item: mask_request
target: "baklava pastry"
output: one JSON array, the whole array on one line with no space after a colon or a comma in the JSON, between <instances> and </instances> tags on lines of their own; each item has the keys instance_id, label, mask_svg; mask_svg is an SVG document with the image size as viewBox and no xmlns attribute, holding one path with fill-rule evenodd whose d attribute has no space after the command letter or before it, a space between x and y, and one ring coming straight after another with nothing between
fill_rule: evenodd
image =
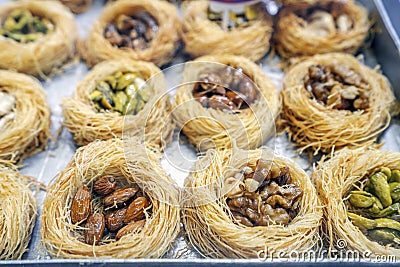
<instances>
[{"instance_id":1,"label":"baklava pastry","mask_svg":"<svg viewBox=\"0 0 400 267\"><path fill-rule=\"evenodd\" d=\"M173 114L176 123L182 130L189 140L193 144L201 151L214 147L223 148L230 148L234 142L238 147L247 149L258 147L276 132L274 122L281 108L279 94L276 88L256 64L243 57L228 55L214 55L201 57L191 62L186 63L183 74L183 80L176 93Z\"/></svg>"},{"instance_id":2,"label":"baklava pastry","mask_svg":"<svg viewBox=\"0 0 400 267\"><path fill-rule=\"evenodd\" d=\"M262 4L251 5L246 7L243 14L236 14L231 12L227 23L223 22L223 14L210 10L210 1L199 0L201 1L188 1L187 6L183 6L182 38L185 44L185 50L194 57L212 54L230 54L242 56L254 61L258 60L264 56L268 51L270 47L270 40L272 32L272 19L268 14Z\"/></svg>"},{"instance_id":3,"label":"baklava pastry","mask_svg":"<svg viewBox=\"0 0 400 267\"><path fill-rule=\"evenodd\" d=\"M318 1L311 5L305 5L301 3L290 5L282 9L279 13L279 17L274 37L276 45L276 49L282 57L287 58L299 56L308 56L321 53L340 52L355 53L363 43L368 33L371 24L368 18L367 10L353 1L328 0L326 1Z\"/></svg>"},{"instance_id":4,"label":"baklava pastry","mask_svg":"<svg viewBox=\"0 0 400 267\"><path fill-rule=\"evenodd\" d=\"M125 159L127 152L121 139L103 141L97 141L79 149L69 164L48 187L47 194L44 201L41 219L42 226L41 230L42 246L53 256L59 258L157 258L162 256L168 249L180 230L180 211L176 192L168 176L163 172L158 156L138 144L130 146L128 164Z\"/></svg>"},{"instance_id":5,"label":"baklava pastry","mask_svg":"<svg viewBox=\"0 0 400 267\"><path fill-rule=\"evenodd\" d=\"M57 74L63 66L74 58L77 35L77 28L72 13L57 1L32 0L34 1L14 1L0 6L0 68L14 70L42 78Z\"/></svg>"},{"instance_id":6,"label":"baklava pastry","mask_svg":"<svg viewBox=\"0 0 400 267\"><path fill-rule=\"evenodd\" d=\"M47 97L40 83L36 80L26 75L0 69L0 160L10 161L12 163L16 163L27 157L40 151L45 147L50 136L50 110L47 104Z\"/></svg>"},{"instance_id":7,"label":"baklava pastry","mask_svg":"<svg viewBox=\"0 0 400 267\"><path fill-rule=\"evenodd\" d=\"M303 252L318 248L319 238L319 230L322 220L322 209L319 204L317 194L307 174L295 163L284 156L274 155L271 151L263 149L249 151L237 150L224 150L214 153L210 150L204 158L199 161L191 175L185 182L186 194L183 221L186 230L192 243L204 256L214 258L247 258L269 259L272 253L279 251L282 258L288 258L290 253L294 251Z\"/></svg>"},{"instance_id":8,"label":"baklava pastry","mask_svg":"<svg viewBox=\"0 0 400 267\"><path fill-rule=\"evenodd\" d=\"M159 66L163 65L172 60L175 53L179 46L179 32L181 25L178 15L177 9L171 4L165 1L157 0L121 0L110 4L104 8L98 20L95 21L92 28L87 37L79 46L81 54L89 66L92 66L103 60L128 59L149 61L154 63Z\"/></svg>"},{"instance_id":9,"label":"baklava pastry","mask_svg":"<svg viewBox=\"0 0 400 267\"><path fill-rule=\"evenodd\" d=\"M165 84L164 77L159 68L149 62L126 60L108 61L100 63L93 68L79 84L74 94L70 97L64 99L62 104L63 108L64 124L73 135L75 142L79 145L84 145L98 139L103 140L110 139L115 137L122 138L123 134L138 135L144 137L146 142L159 146L173 129L172 119L170 115L170 104L168 96L164 94Z\"/></svg>"},{"instance_id":10,"label":"baklava pastry","mask_svg":"<svg viewBox=\"0 0 400 267\"><path fill-rule=\"evenodd\" d=\"M30 189L25 177L16 171L1 165L0 166L0 191L2 200L0 203L0 260L17 260L22 258L22 256L27 250L28 245L31 238L31 234L34 227L37 213L37 203Z\"/></svg>"},{"instance_id":11,"label":"baklava pastry","mask_svg":"<svg viewBox=\"0 0 400 267\"><path fill-rule=\"evenodd\" d=\"M347 249L357 251L362 255L367 257L374 256L389 256L394 257L398 260L400 256L400 221L399 217L400 195L400 153L388 151L361 148L353 150L347 149L342 150L329 160L321 161L312 175L313 180L315 181L324 210L325 233L330 241L330 247L341 245Z\"/></svg>"},{"instance_id":12,"label":"baklava pastry","mask_svg":"<svg viewBox=\"0 0 400 267\"><path fill-rule=\"evenodd\" d=\"M92 2L92 0L60 0L61 3L69 8L73 13L77 14L85 12L91 6Z\"/></svg>"},{"instance_id":13,"label":"baklava pastry","mask_svg":"<svg viewBox=\"0 0 400 267\"><path fill-rule=\"evenodd\" d=\"M388 81L378 70L367 67L350 54L336 53L329 53L308 58L292 66L284 77L282 94L283 102L283 118L290 136L299 146L302 151L310 147L315 153L322 152L329 152L332 148L339 149L345 147L355 148L368 145L374 142L379 134L389 125L391 107L395 99Z\"/></svg>"}]
</instances>

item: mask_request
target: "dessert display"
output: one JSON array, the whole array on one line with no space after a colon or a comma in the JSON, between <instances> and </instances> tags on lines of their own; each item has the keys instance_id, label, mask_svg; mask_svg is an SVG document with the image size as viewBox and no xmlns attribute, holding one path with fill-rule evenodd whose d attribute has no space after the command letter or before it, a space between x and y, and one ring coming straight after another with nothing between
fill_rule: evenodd
<instances>
[{"instance_id":1,"label":"dessert display","mask_svg":"<svg viewBox=\"0 0 400 267\"><path fill-rule=\"evenodd\" d=\"M8 161L12 163L17 163L30 156L41 151L45 147L50 136L50 110L47 104L47 97L40 83L36 80L24 74L4 70L0 70L0 160Z\"/></svg>"},{"instance_id":2,"label":"dessert display","mask_svg":"<svg viewBox=\"0 0 400 267\"><path fill-rule=\"evenodd\" d=\"M200 0L202 1L191 1L182 7L183 11L182 32L182 38L185 44L185 50L194 57L212 54L231 54L245 57L255 61L263 57L268 51L270 46L269 43L272 32L272 20L262 3L246 6L242 13L238 13L230 12L228 21L223 23L223 13L210 9L210 1Z\"/></svg>"},{"instance_id":3,"label":"dessert display","mask_svg":"<svg viewBox=\"0 0 400 267\"><path fill-rule=\"evenodd\" d=\"M287 58L299 56L310 56L315 54L337 52L355 53L363 43L367 36L371 23L368 18L367 10L353 1L329 0L327 1L313 1L316 3L305 4L301 1L285 6L279 13L279 17L274 35L277 50L282 58Z\"/></svg>"},{"instance_id":4,"label":"dessert display","mask_svg":"<svg viewBox=\"0 0 400 267\"><path fill-rule=\"evenodd\" d=\"M94 22L93 27L86 38L79 47L82 56L88 65L92 66L100 62L105 60L128 59L150 61L160 66L165 64L172 60L179 45L179 35L180 23L177 10L173 5L165 1L157 0L123 0L112 3L104 8L98 20Z\"/></svg>"},{"instance_id":5,"label":"dessert display","mask_svg":"<svg viewBox=\"0 0 400 267\"><path fill-rule=\"evenodd\" d=\"M75 53L75 48L77 37L77 27L74 21L73 15L59 3L55 1L48 1L37 0L33 1L25 1L11 2L0 6L0 68L14 70L42 78L47 78L60 72L64 65L73 60Z\"/></svg>"},{"instance_id":6,"label":"dessert display","mask_svg":"<svg viewBox=\"0 0 400 267\"><path fill-rule=\"evenodd\" d=\"M156 66L149 62L126 60L117 61L105 61L95 66L78 85L76 91L73 96L64 99L63 104L64 124L73 135L75 142L79 145L84 145L97 139L104 140L122 136L125 129L125 134L143 136L146 142L160 146L164 139L160 134L160 129L164 129L166 135L173 131L173 126L169 114L170 106L168 97L164 95L164 76ZM146 82L152 75L153 78Z\"/></svg>"},{"instance_id":7,"label":"dessert display","mask_svg":"<svg viewBox=\"0 0 400 267\"><path fill-rule=\"evenodd\" d=\"M156 0L24 0L18 1L6 0L0 7L0 198L0 263L24 265L39 264L134 264L221 264L217 259L229 259L233 266L255 262L322 262L383 262L392 263L400 259L400 155L398 87L393 77L399 56L390 37L395 37L387 17L378 2L368 3L350 0L272 0L200 0L196 1Z\"/></svg>"},{"instance_id":8,"label":"dessert display","mask_svg":"<svg viewBox=\"0 0 400 267\"><path fill-rule=\"evenodd\" d=\"M361 252L368 250L373 255L392 255L398 259L400 249L398 241L400 231L399 224L399 209L400 153L396 152L361 148L352 150L346 149L339 152L329 160L323 160L312 174L312 178L316 183L324 209L326 235L329 239L331 246L339 239L346 241L348 248Z\"/></svg>"},{"instance_id":9,"label":"dessert display","mask_svg":"<svg viewBox=\"0 0 400 267\"><path fill-rule=\"evenodd\" d=\"M322 209L319 203L315 189L306 173L296 164L287 158L260 150L243 151L221 150L217 154L207 153L207 156L199 161L194 172L185 182L185 187L188 191L185 203L183 221L187 232L191 241L201 253L207 257L220 258L257 258L259 252L265 249L264 245L268 243L268 250L297 251L308 251L318 242L319 238L318 230L322 221Z\"/></svg>"},{"instance_id":10,"label":"dessert display","mask_svg":"<svg viewBox=\"0 0 400 267\"><path fill-rule=\"evenodd\" d=\"M135 167L130 167L126 164L124 146L120 139L94 142L79 149L69 164L49 186L43 206L41 235L44 248L53 256L61 258L107 257L120 258L156 258L162 256L176 237L179 231L179 207L168 201L177 197L173 188L173 184L162 170L156 155L142 147L132 147L129 156L129 163ZM147 166L152 166L150 171ZM159 197L164 195L165 199Z\"/></svg>"},{"instance_id":11,"label":"dessert display","mask_svg":"<svg viewBox=\"0 0 400 267\"><path fill-rule=\"evenodd\" d=\"M191 142L201 151L214 147L223 148L230 148L234 141L239 148L253 148L259 146L273 134L274 128L274 120L277 116L281 105L278 92L275 87L256 64L245 58L231 55L216 55L212 56L205 56L185 64L183 85L178 88L175 98L173 113L176 122Z\"/></svg>"},{"instance_id":12,"label":"dessert display","mask_svg":"<svg viewBox=\"0 0 400 267\"><path fill-rule=\"evenodd\" d=\"M302 151L309 148L313 150L315 154L319 152L328 152L333 148L339 149L345 147L353 148L371 145L390 122L390 111L395 99L388 80L379 72L364 65L351 55L340 53L328 53L314 56L301 61L290 68L285 75L282 92L284 119L290 136L298 145Z\"/></svg>"},{"instance_id":13,"label":"dessert display","mask_svg":"<svg viewBox=\"0 0 400 267\"><path fill-rule=\"evenodd\" d=\"M0 164L0 190L2 200L0 204L0 260L14 260L21 259L27 249L35 223L37 212L37 203L25 176L21 174L17 171Z\"/></svg>"}]
</instances>

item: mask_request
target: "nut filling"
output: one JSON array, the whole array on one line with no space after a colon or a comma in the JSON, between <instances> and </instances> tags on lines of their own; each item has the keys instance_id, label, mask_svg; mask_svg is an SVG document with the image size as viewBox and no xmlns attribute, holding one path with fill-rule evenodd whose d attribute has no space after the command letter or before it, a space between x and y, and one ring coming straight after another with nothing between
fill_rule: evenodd
<instances>
[{"instance_id":1,"label":"nut filling","mask_svg":"<svg viewBox=\"0 0 400 267\"><path fill-rule=\"evenodd\" d=\"M310 92L313 98L329 107L334 109L354 111L366 109L369 107L369 86L356 72L344 66L339 65L329 66L314 65L308 68L308 76L305 77L304 82L306 90Z\"/></svg>"},{"instance_id":2,"label":"nut filling","mask_svg":"<svg viewBox=\"0 0 400 267\"><path fill-rule=\"evenodd\" d=\"M326 5L319 5L315 7L310 8L301 10L297 12L297 15L305 20L306 22L305 28L311 32L318 36L325 36L337 33L338 32L345 32L349 31L353 28L354 24L351 17L344 12L343 9L342 4L336 2L334 3L330 3Z\"/></svg>"},{"instance_id":3,"label":"nut filling","mask_svg":"<svg viewBox=\"0 0 400 267\"><path fill-rule=\"evenodd\" d=\"M138 73L128 72L118 72L113 75L108 76L101 81L97 83L96 88L90 95L90 98L94 103L96 110L100 112L109 111L118 113L122 115L136 115L150 99L150 90L147 86L145 80L141 78Z\"/></svg>"},{"instance_id":4,"label":"nut filling","mask_svg":"<svg viewBox=\"0 0 400 267\"><path fill-rule=\"evenodd\" d=\"M386 167L382 167L374 171L372 175L368 177L361 190L350 191L348 199L349 210L353 211L347 213L352 222L372 240L384 245L391 245L396 248L400 248L400 170L392 170Z\"/></svg>"},{"instance_id":5,"label":"nut filling","mask_svg":"<svg viewBox=\"0 0 400 267\"><path fill-rule=\"evenodd\" d=\"M227 21L224 21L224 16L223 12L214 12L209 6L207 14L209 20L214 22L221 26L225 30L230 30L236 28L243 28L249 26L249 22L253 21L258 19L259 15L258 9L258 5L249 5L245 7L244 12L240 13L237 13L230 11L228 16Z\"/></svg>"},{"instance_id":6,"label":"nut filling","mask_svg":"<svg viewBox=\"0 0 400 267\"><path fill-rule=\"evenodd\" d=\"M114 46L121 48L128 48L142 50L147 49L150 45L151 41L156 37L158 30L158 24L154 18L146 11L141 11L141 12L134 14L130 16L122 14L117 17L114 22L108 25L105 29L104 35L107 40Z\"/></svg>"},{"instance_id":7,"label":"nut filling","mask_svg":"<svg viewBox=\"0 0 400 267\"><path fill-rule=\"evenodd\" d=\"M200 102L203 107L208 108L212 108L224 111L236 111L236 110L248 108L250 104L256 100L258 96L258 91L254 84L243 72L241 68L236 69L228 66L218 71L200 74L199 81L195 85L192 93L196 100Z\"/></svg>"},{"instance_id":8,"label":"nut filling","mask_svg":"<svg viewBox=\"0 0 400 267\"><path fill-rule=\"evenodd\" d=\"M122 180L113 177L113 176L106 175L95 180L92 184L87 186L83 185L79 187L72 200L70 210L71 222L75 224L79 224L83 230L77 230L82 236L82 242L92 245L100 245L114 240L118 240L124 236L131 233L140 231L144 226L146 221L146 217L145 213L151 214L151 204L146 195L135 185L125 185Z\"/></svg>"},{"instance_id":9,"label":"nut filling","mask_svg":"<svg viewBox=\"0 0 400 267\"><path fill-rule=\"evenodd\" d=\"M45 35L54 32L54 25L47 18L43 18L32 14L29 10L25 9L17 9L13 11L2 21L0 29L0 35L14 40L21 43L26 43L33 42Z\"/></svg>"},{"instance_id":10,"label":"nut filling","mask_svg":"<svg viewBox=\"0 0 400 267\"><path fill-rule=\"evenodd\" d=\"M6 124L8 122L14 118L15 116L14 111L16 103L15 97L9 94L0 91L0 129L2 129Z\"/></svg>"},{"instance_id":11,"label":"nut filling","mask_svg":"<svg viewBox=\"0 0 400 267\"><path fill-rule=\"evenodd\" d=\"M299 203L303 193L301 188L293 184L289 168L286 166L280 168L274 163L267 161L259 160L256 169L247 166L243 168L241 172L232 177L228 178L225 182L225 186L232 189L227 194L227 203L234 217L237 222L246 226L267 226L271 224L277 224L286 225L297 215Z\"/></svg>"}]
</instances>

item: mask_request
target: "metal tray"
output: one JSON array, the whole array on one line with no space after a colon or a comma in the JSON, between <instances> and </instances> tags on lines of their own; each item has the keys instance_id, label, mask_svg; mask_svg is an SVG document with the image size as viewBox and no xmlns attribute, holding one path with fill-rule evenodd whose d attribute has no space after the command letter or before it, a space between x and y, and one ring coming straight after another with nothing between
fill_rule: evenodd
<instances>
[{"instance_id":1,"label":"metal tray","mask_svg":"<svg viewBox=\"0 0 400 267\"><path fill-rule=\"evenodd\" d=\"M177 265L188 266L203 266L216 265L220 266L277 265L283 262L272 261L223 259L225 260L204 259L188 241L183 231L163 258L155 260L149 259L97 259L83 260L53 259L43 251L40 245L40 217L45 192L42 191L36 194L39 205L38 216L29 247L29 251L25 253L22 260L0 262L0 265L27 265L31 266L48 265L79 266L83 265L132 266L173 266ZM60 102L63 98L72 94L78 82L83 79L88 70L85 63L81 62L48 81L41 82L48 96L48 102L50 106L52 123L51 130L54 137L59 133L57 140L49 142L47 149L25 160L21 172L35 178L46 185L50 183L72 158L77 147L73 142L71 134L65 129L59 132L63 120ZM368 8L373 17L377 17L377 26L379 30L370 48L365 48L361 52L365 57L365 63L373 67L379 64L394 86L395 93L399 100L400 94L400 77L397 72L400 65L400 43L398 35L400 27L398 12L400 8L400 1L388 0L361 0L362 4ZM312 169L313 165L306 156L298 155L293 144L288 141L286 134L276 137L265 144L267 145L273 142L278 152L293 158L309 173ZM168 157L182 159L182 155L186 156L186 161L175 162L181 165L193 166L197 156L192 146L181 142L176 134L172 143L166 148L165 152ZM76 21L79 26L79 36L84 37L90 29L93 21L97 18L104 5L104 1L94 1L91 8L85 13L76 16ZM400 124L399 120L394 119L379 141L384 143L383 149L388 149L400 152ZM261 65L263 70L279 88L283 77L282 71L275 67L273 61L280 59L275 58L272 62L268 59L261 60ZM164 157L162 163L165 170L180 186L190 170L181 170ZM168 80L175 81L180 78L179 68L166 69L166 76ZM302 262L290 260L284 264L299 266L308 266L321 264L318 262ZM349 266L361 264L366 266L372 264L374 260L368 261L364 260L360 262L340 262ZM183 55L179 55L170 65L184 62ZM336 265L336 261L324 259L322 262L327 266ZM0 5L10 1L0 0Z\"/></svg>"}]
</instances>

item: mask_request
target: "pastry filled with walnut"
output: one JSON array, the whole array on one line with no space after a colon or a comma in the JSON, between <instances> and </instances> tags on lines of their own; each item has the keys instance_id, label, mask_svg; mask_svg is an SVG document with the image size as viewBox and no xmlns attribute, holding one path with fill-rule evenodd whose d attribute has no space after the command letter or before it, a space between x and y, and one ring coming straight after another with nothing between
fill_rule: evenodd
<instances>
[{"instance_id":1,"label":"pastry filled with walnut","mask_svg":"<svg viewBox=\"0 0 400 267\"><path fill-rule=\"evenodd\" d=\"M226 148L231 147L233 142L240 148L253 148L259 146L271 136L275 130L274 120L278 115L281 103L279 98L279 94L275 86L256 64L243 57L225 54L204 56L185 64L182 83L178 88L173 106L173 115L177 124L188 138L191 143L195 145L198 150L203 151L213 147Z\"/></svg>"},{"instance_id":2,"label":"pastry filled with walnut","mask_svg":"<svg viewBox=\"0 0 400 267\"><path fill-rule=\"evenodd\" d=\"M246 166L238 173L234 177L230 177L224 182L228 184L232 183L232 189L226 194L228 206L233 215L235 221L249 227L256 226L266 226L274 224L278 224L287 225L296 215L303 192L300 187L292 183L289 166L285 166L280 168L273 162L262 160L258 160L255 170L252 167Z\"/></svg>"},{"instance_id":3,"label":"pastry filled with walnut","mask_svg":"<svg viewBox=\"0 0 400 267\"><path fill-rule=\"evenodd\" d=\"M265 3L260 3L247 5L243 5L242 9L229 12L225 14L219 9L214 9L213 5L211 1L202 0L198 1L190 1L183 6L182 38L185 44L185 50L194 57L215 54L229 54L243 56L251 60L255 61L260 59L267 53L270 47L269 43L272 32L272 19L265 9Z\"/></svg>"},{"instance_id":4,"label":"pastry filled with walnut","mask_svg":"<svg viewBox=\"0 0 400 267\"><path fill-rule=\"evenodd\" d=\"M183 221L191 242L205 256L216 258L257 258L257 252L264 250L266 243L269 249L276 250L283 248L288 251L308 251L319 242L319 231L322 219L322 208L318 201L317 193L309 177L299 165L284 156L275 154L268 148L253 150L242 150L234 148L229 150L210 151L201 159L197 163L195 169L185 182L185 188L188 197L185 203Z\"/></svg>"},{"instance_id":5,"label":"pastry filled with walnut","mask_svg":"<svg viewBox=\"0 0 400 267\"><path fill-rule=\"evenodd\" d=\"M73 14L57 1L37 0L29 1L10 2L0 7L0 68L14 70L38 77L43 78L57 74L64 68L64 65L72 61L75 55L76 42L78 37L77 28L74 19Z\"/></svg>"},{"instance_id":6,"label":"pastry filled with walnut","mask_svg":"<svg viewBox=\"0 0 400 267\"><path fill-rule=\"evenodd\" d=\"M259 94L257 87L251 79L244 73L242 67L234 68L230 66L227 66L215 71L210 70L200 74L199 81L194 86L193 91L193 95L196 99L205 108L211 108L228 112L234 112L238 110L248 108L250 104L256 101Z\"/></svg>"},{"instance_id":7,"label":"pastry filled with walnut","mask_svg":"<svg viewBox=\"0 0 400 267\"><path fill-rule=\"evenodd\" d=\"M321 53L340 52L355 53L363 43L368 33L371 24L368 18L368 14L366 9L353 1L327 0L329 1L316 1L307 4L298 2L283 7L279 13L279 17L274 37L277 50L282 57L287 58L297 56L312 55Z\"/></svg>"},{"instance_id":8,"label":"pastry filled with walnut","mask_svg":"<svg viewBox=\"0 0 400 267\"><path fill-rule=\"evenodd\" d=\"M109 175L104 175L95 180L91 185L83 185L78 188L71 202L70 211L71 223L78 224L84 228L83 232L84 242L90 245L100 245L104 242L109 242L114 239L118 240L129 233L140 231L146 222L146 215L151 217L151 203L138 186L124 184L123 180Z\"/></svg>"},{"instance_id":9,"label":"pastry filled with walnut","mask_svg":"<svg viewBox=\"0 0 400 267\"><path fill-rule=\"evenodd\" d=\"M395 99L387 78L378 71L363 64L350 54L340 53L328 53L306 58L292 65L286 73L284 79L282 92L284 111L283 121L292 139L297 142L301 150L309 149L316 153L320 151L329 152L332 148L339 149L346 147L360 147L372 144L383 130L387 127L390 120L392 103Z\"/></svg>"},{"instance_id":10,"label":"pastry filled with walnut","mask_svg":"<svg viewBox=\"0 0 400 267\"><path fill-rule=\"evenodd\" d=\"M172 60L179 45L179 33L181 25L176 7L168 2L160 0L120 0L109 4L103 10L98 20L95 21L92 28L87 37L78 47L82 56L88 65L92 66L104 60L127 59L149 61L161 66Z\"/></svg>"}]
</instances>

